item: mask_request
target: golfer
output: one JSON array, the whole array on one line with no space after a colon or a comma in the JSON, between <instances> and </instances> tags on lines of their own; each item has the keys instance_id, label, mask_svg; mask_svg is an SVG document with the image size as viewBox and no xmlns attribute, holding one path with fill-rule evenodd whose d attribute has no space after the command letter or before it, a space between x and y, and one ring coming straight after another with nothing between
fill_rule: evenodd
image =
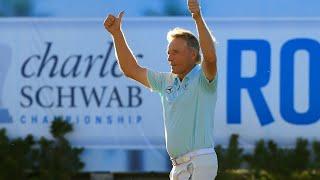
<instances>
[{"instance_id":1,"label":"golfer","mask_svg":"<svg viewBox=\"0 0 320 180\"><path fill-rule=\"evenodd\" d=\"M175 180L210 180L215 179L217 172L218 164L216 154L214 150L213 129L214 113L217 96L217 62L215 46L215 40L202 16L199 4L197 0L188 0L187 4L190 12L195 23L198 34L198 38L189 31L181 28L176 28L168 32L167 37L168 42L167 53L167 61L172 70L166 73L160 72L156 72L140 66L130 49L127 43L121 27L124 12L121 12L117 17L113 15L108 15L104 22L104 27L111 35L115 44L116 56L121 69L126 76L139 82L153 91L159 93L163 107L164 114L166 147L172 162L173 167L170 173L170 179Z\"/></svg>"}]
</instances>

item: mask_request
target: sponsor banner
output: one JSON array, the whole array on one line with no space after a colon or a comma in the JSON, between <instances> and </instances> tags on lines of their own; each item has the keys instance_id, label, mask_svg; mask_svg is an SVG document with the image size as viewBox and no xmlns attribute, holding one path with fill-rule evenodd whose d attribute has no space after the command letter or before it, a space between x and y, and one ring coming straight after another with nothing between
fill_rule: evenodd
<instances>
[{"instance_id":1,"label":"sponsor banner","mask_svg":"<svg viewBox=\"0 0 320 180\"><path fill-rule=\"evenodd\" d=\"M125 77L119 69L114 53L114 47L111 37L104 29L102 20L13 19L6 20L2 19L0 23L0 127L7 129L10 137L24 136L30 133L37 137L45 136L50 138L48 127L55 116L60 116L74 125L74 132L68 136L73 145L87 148L116 149L135 149L164 148L164 131L160 98L138 83ZM273 139L283 146L293 146L297 137L319 140L320 116L320 76L319 72L320 62L320 20L312 19L235 20L225 19L208 19L208 24L217 39L218 71L219 76L218 99L214 123L215 127L214 135L216 144L228 145L229 135L235 133L240 135L240 144L246 148L252 148L259 138ZM194 22L188 18L154 18L150 19L124 19L123 29L128 42L140 65L158 71L169 71L166 53L167 44L166 37L167 30L177 27L187 28L196 33Z\"/></svg>"}]
</instances>

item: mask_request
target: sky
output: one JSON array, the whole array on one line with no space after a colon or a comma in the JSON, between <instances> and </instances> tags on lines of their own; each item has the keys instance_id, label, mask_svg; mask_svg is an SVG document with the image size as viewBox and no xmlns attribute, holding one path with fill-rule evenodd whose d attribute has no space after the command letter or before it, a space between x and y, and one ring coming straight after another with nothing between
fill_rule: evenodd
<instances>
[{"instance_id":1,"label":"sky","mask_svg":"<svg viewBox=\"0 0 320 180\"><path fill-rule=\"evenodd\" d=\"M33 16L70 17L74 18L91 17L103 17L110 13L115 14L123 10L126 12L126 16L133 17L139 17L152 14L153 15L160 15L164 10L166 5L172 4L173 7L176 7L183 11L187 12L186 0L32 0L33 4ZM204 16L220 18L259 17L257 18L279 17L283 18L294 17L304 18L313 17L320 17L320 0L201 0L202 11Z\"/></svg>"}]
</instances>

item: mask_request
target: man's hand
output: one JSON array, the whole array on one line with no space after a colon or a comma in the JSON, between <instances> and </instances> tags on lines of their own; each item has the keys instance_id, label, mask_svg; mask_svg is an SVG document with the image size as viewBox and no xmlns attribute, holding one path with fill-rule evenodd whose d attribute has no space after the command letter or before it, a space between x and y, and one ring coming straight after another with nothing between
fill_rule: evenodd
<instances>
[{"instance_id":1,"label":"man's hand","mask_svg":"<svg viewBox=\"0 0 320 180\"><path fill-rule=\"evenodd\" d=\"M115 15L109 14L108 16L104 21L104 26L107 31L113 35L115 35L117 33L121 32L122 16L123 18L124 12L123 10L121 13L119 13L118 17L113 16Z\"/></svg>"},{"instance_id":2,"label":"man's hand","mask_svg":"<svg viewBox=\"0 0 320 180\"><path fill-rule=\"evenodd\" d=\"M192 16L194 19L201 16L201 10L199 5L198 0L188 0L188 6L189 10L192 15Z\"/></svg>"}]
</instances>

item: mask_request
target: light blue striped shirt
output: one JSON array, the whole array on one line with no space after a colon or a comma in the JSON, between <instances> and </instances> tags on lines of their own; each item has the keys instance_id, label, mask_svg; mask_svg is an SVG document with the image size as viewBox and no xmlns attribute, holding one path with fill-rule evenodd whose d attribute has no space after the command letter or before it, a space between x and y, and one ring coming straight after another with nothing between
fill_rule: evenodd
<instances>
[{"instance_id":1,"label":"light blue striped shirt","mask_svg":"<svg viewBox=\"0 0 320 180\"><path fill-rule=\"evenodd\" d=\"M205 76L200 65L196 65L185 77L181 82L176 74L169 73L155 72L148 69L147 76L152 91L158 92L160 95L163 107L163 113L165 128L165 137L167 150L171 158L175 158L188 152L193 151L198 149L214 147L213 134L213 125L215 106L217 98L217 75L213 81L209 82Z\"/></svg>"}]
</instances>

